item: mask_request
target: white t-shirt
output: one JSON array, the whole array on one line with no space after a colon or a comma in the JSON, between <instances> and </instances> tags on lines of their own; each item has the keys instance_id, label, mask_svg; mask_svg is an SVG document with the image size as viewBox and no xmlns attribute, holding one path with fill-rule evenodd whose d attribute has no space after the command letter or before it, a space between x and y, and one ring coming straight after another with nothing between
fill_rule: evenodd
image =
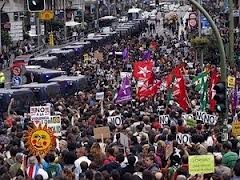
<instances>
[{"instance_id":1,"label":"white t-shirt","mask_svg":"<svg viewBox=\"0 0 240 180\"><path fill-rule=\"evenodd\" d=\"M75 179L78 180L79 179L79 175L82 171L80 165L81 163L85 161L86 162L88 163L88 167L91 163L91 162L88 158L87 156L83 156L81 157L76 160L75 161L74 163L75 167L75 171L74 169L75 173Z\"/></svg>"}]
</instances>

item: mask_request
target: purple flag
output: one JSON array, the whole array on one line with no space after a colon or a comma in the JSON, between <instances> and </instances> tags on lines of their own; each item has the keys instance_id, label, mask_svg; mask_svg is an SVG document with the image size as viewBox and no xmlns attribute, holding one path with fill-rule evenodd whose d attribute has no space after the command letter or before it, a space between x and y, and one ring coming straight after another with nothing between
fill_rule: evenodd
<instances>
[{"instance_id":1,"label":"purple flag","mask_svg":"<svg viewBox=\"0 0 240 180\"><path fill-rule=\"evenodd\" d=\"M117 103L117 104L126 102L132 99L131 87L129 78L126 75L125 79L124 77L120 88L115 99L115 103Z\"/></svg>"},{"instance_id":2,"label":"purple flag","mask_svg":"<svg viewBox=\"0 0 240 180\"><path fill-rule=\"evenodd\" d=\"M144 51L142 58L144 60L149 60L151 56L151 51L149 50L145 50L147 51Z\"/></svg>"},{"instance_id":3,"label":"purple flag","mask_svg":"<svg viewBox=\"0 0 240 180\"><path fill-rule=\"evenodd\" d=\"M238 96L237 91L238 87L237 89L237 84L235 84L235 86L234 90L232 94L232 117L234 117L235 116L238 103Z\"/></svg>"},{"instance_id":4,"label":"purple flag","mask_svg":"<svg viewBox=\"0 0 240 180\"><path fill-rule=\"evenodd\" d=\"M129 55L129 53L128 48L125 48L122 53L123 59L124 61L128 61Z\"/></svg>"}]
</instances>

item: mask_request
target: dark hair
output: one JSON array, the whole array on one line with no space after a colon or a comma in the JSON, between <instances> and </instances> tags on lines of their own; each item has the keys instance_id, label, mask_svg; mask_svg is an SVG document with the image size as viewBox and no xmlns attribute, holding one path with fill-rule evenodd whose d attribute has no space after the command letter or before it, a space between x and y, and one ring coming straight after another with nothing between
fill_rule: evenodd
<instances>
[{"instance_id":1,"label":"dark hair","mask_svg":"<svg viewBox=\"0 0 240 180\"><path fill-rule=\"evenodd\" d=\"M114 149L112 148L108 148L107 151L110 155L114 156Z\"/></svg>"},{"instance_id":2,"label":"dark hair","mask_svg":"<svg viewBox=\"0 0 240 180\"><path fill-rule=\"evenodd\" d=\"M150 173L152 172L148 170L144 170L142 175L142 179L145 180L153 180L153 178L154 178L152 173Z\"/></svg>"},{"instance_id":3,"label":"dark hair","mask_svg":"<svg viewBox=\"0 0 240 180\"><path fill-rule=\"evenodd\" d=\"M132 180L132 174L130 173L125 173L121 178L121 180Z\"/></svg>"},{"instance_id":4,"label":"dark hair","mask_svg":"<svg viewBox=\"0 0 240 180\"><path fill-rule=\"evenodd\" d=\"M66 165L73 164L74 164L74 163L77 158L74 152L67 152L64 156L64 162Z\"/></svg>"},{"instance_id":5,"label":"dark hair","mask_svg":"<svg viewBox=\"0 0 240 180\"><path fill-rule=\"evenodd\" d=\"M111 172L111 176L113 180L120 180L120 174L118 170L115 169Z\"/></svg>"},{"instance_id":6,"label":"dark hair","mask_svg":"<svg viewBox=\"0 0 240 180\"><path fill-rule=\"evenodd\" d=\"M14 146L15 147L11 147L10 150L10 155L13 157L15 157L19 150L18 148Z\"/></svg>"},{"instance_id":7,"label":"dark hair","mask_svg":"<svg viewBox=\"0 0 240 180\"><path fill-rule=\"evenodd\" d=\"M80 166L83 172L87 171L88 167L88 163L85 161L84 161L80 163Z\"/></svg>"},{"instance_id":8,"label":"dark hair","mask_svg":"<svg viewBox=\"0 0 240 180\"><path fill-rule=\"evenodd\" d=\"M34 180L43 180L43 176L39 174L35 176Z\"/></svg>"},{"instance_id":9,"label":"dark hair","mask_svg":"<svg viewBox=\"0 0 240 180\"><path fill-rule=\"evenodd\" d=\"M92 170L87 170L85 174L86 175L86 179L91 180L93 179L94 175Z\"/></svg>"},{"instance_id":10,"label":"dark hair","mask_svg":"<svg viewBox=\"0 0 240 180\"><path fill-rule=\"evenodd\" d=\"M238 159L235 164L234 169L233 167L234 174L238 177L240 177L240 159Z\"/></svg>"},{"instance_id":11,"label":"dark hair","mask_svg":"<svg viewBox=\"0 0 240 180\"><path fill-rule=\"evenodd\" d=\"M223 145L223 149L226 149L231 150L232 148L232 143L228 141L229 142L225 142Z\"/></svg>"},{"instance_id":12,"label":"dark hair","mask_svg":"<svg viewBox=\"0 0 240 180\"><path fill-rule=\"evenodd\" d=\"M119 153L116 157L116 161L119 161L117 162L122 163L123 162L125 158L123 154L121 153Z\"/></svg>"},{"instance_id":13,"label":"dark hair","mask_svg":"<svg viewBox=\"0 0 240 180\"><path fill-rule=\"evenodd\" d=\"M96 172L94 176L94 179L97 180L104 180L103 176L100 172Z\"/></svg>"},{"instance_id":14,"label":"dark hair","mask_svg":"<svg viewBox=\"0 0 240 180\"><path fill-rule=\"evenodd\" d=\"M50 163L54 162L55 161L55 157L54 154L50 153L51 154L48 154L47 158Z\"/></svg>"},{"instance_id":15,"label":"dark hair","mask_svg":"<svg viewBox=\"0 0 240 180\"><path fill-rule=\"evenodd\" d=\"M130 166L134 166L134 165L136 161L136 159L134 155L130 155L126 158L128 159L128 163Z\"/></svg>"}]
</instances>

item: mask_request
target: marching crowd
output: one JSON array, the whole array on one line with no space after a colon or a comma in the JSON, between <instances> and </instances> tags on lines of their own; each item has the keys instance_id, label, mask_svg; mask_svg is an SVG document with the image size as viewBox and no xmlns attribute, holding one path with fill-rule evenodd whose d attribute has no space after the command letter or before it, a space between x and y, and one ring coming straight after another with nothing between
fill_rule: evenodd
<instances>
[{"instance_id":1,"label":"marching crowd","mask_svg":"<svg viewBox=\"0 0 240 180\"><path fill-rule=\"evenodd\" d=\"M104 53L104 61L93 59L87 62L82 59L76 61L69 70L73 74L91 75L93 85L91 90L80 92L66 98L54 98L48 103L53 113L61 114L61 136L57 137L57 147L48 152L44 157L34 156L30 153L24 138L24 134L32 124L30 118L24 118L13 111L5 114L1 123L0 136L0 179L6 180L11 179L19 179L40 180L44 179L65 180L154 180L183 180L187 179L196 180L210 179L217 180L235 180L240 179L240 162L239 158L240 138L231 135L231 126L228 125L228 141L222 141L221 134L221 129L218 125L208 124L198 121L195 126L189 126L183 118L184 113L193 113L201 108L199 92L194 91L192 84L192 78L201 72L200 64L195 60L195 52L187 41L178 41L177 35L171 32L169 34L150 36L130 37L117 41L109 46L98 49ZM169 99L168 94L167 84L164 80L175 67L183 67L180 72L184 76L185 90L188 96L187 103L184 107L174 98ZM140 73L131 73L137 61L154 63L151 73L148 67L141 72L143 76L154 76L154 82L160 82L155 91L139 93L139 82L134 74ZM189 157L193 155L214 155L214 172L206 174L189 174ZM131 90L131 99L123 103L115 103L116 96L122 82L121 72L127 72L131 74L129 78ZM93 128L109 126L110 132L110 137L97 139L94 135ZM191 135L191 139L187 144L180 143L175 139L178 133ZM121 115L122 124L118 126L107 121L109 116ZM159 121L159 115L169 115L169 122L165 125ZM97 92L104 92L104 100L96 100L95 96ZM122 135L127 136L127 142L122 143ZM116 52L123 52L124 57L118 56ZM153 87L147 86L147 91ZM215 67L209 65L210 69Z\"/></svg>"}]
</instances>

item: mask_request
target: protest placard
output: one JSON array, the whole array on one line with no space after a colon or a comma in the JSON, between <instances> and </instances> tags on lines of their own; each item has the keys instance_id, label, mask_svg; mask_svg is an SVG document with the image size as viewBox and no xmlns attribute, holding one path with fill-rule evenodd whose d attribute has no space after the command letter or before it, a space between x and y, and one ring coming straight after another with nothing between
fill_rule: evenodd
<instances>
[{"instance_id":1,"label":"protest placard","mask_svg":"<svg viewBox=\"0 0 240 180\"><path fill-rule=\"evenodd\" d=\"M61 116L50 116L50 120L48 121L47 126L49 128L51 128L54 133L55 136L61 136Z\"/></svg>"},{"instance_id":2,"label":"protest placard","mask_svg":"<svg viewBox=\"0 0 240 180\"><path fill-rule=\"evenodd\" d=\"M108 119L108 123L112 123L113 124L117 127L117 126L121 126L123 122L122 121L121 115L116 115L118 116L109 116Z\"/></svg>"},{"instance_id":3,"label":"protest placard","mask_svg":"<svg viewBox=\"0 0 240 180\"><path fill-rule=\"evenodd\" d=\"M236 136L240 136L240 121L236 121L232 123L232 135L236 137Z\"/></svg>"},{"instance_id":4,"label":"protest placard","mask_svg":"<svg viewBox=\"0 0 240 180\"><path fill-rule=\"evenodd\" d=\"M195 156L190 156L188 157L189 163L189 174L192 175L201 174L205 174L214 173L215 172L214 157L213 155L193 155Z\"/></svg>"},{"instance_id":5,"label":"protest placard","mask_svg":"<svg viewBox=\"0 0 240 180\"><path fill-rule=\"evenodd\" d=\"M128 136L122 133L120 133L120 142L124 147L128 148L129 146Z\"/></svg>"},{"instance_id":6,"label":"protest placard","mask_svg":"<svg viewBox=\"0 0 240 180\"><path fill-rule=\"evenodd\" d=\"M167 125L169 122L169 115L159 115L159 123L161 123L163 125Z\"/></svg>"},{"instance_id":7,"label":"protest placard","mask_svg":"<svg viewBox=\"0 0 240 180\"><path fill-rule=\"evenodd\" d=\"M227 87L230 88L234 88L235 86L235 84L236 78L232 76L228 76L227 81Z\"/></svg>"},{"instance_id":8,"label":"protest placard","mask_svg":"<svg viewBox=\"0 0 240 180\"><path fill-rule=\"evenodd\" d=\"M123 78L128 77L129 79L132 78L132 73L130 72L120 72L120 75L121 79L125 79Z\"/></svg>"},{"instance_id":9,"label":"protest placard","mask_svg":"<svg viewBox=\"0 0 240 180\"><path fill-rule=\"evenodd\" d=\"M31 108L30 106L30 111L31 121L33 121L35 125L43 124L47 124L48 120L49 122L50 116L50 106L32 106Z\"/></svg>"},{"instance_id":10,"label":"protest placard","mask_svg":"<svg viewBox=\"0 0 240 180\"><path fill-rule=\"evenodd\" d=\"M166 160L170 157L173 152L173 143L171 142L167 144L166 143L165 154L165 158Z\"/></svg>"},{"instance_id":11,"label":"protest placard","mask_svg":"<svg viewBox=\"0 0 240 180\"><path fill-rule=\"evenodd\" d=\"M96 100L103 100L104 98L104 92L100 92L96 93Z\"/></svg>"},{"instance_id":12,"label":"protest placard","mask_svg":"<svg viewBox=\"0 0 240 180\"><path fill-rule=\"evenodd\" d=\"M102 127L94 128L94 137L97 139L105 139L110 138L110 131L109 127L105 126L106 127Z\"/></svg>"},{"instance_id":13,"label":"protest placard","mask_svg":"<svg viewBox=\"0 0 240 180\"><path fill-rule=\"evenodd\" d=\"M178 143L179 144L190 144L190 140L191 136L189 134L185 134L179 133L176 135L176 140Z\"/></svg>"},{"instance_id":14,"label":"protest placard","mask_svg":"<svg viewBox=\"0 0 240 180\"><path fill-rule=\"evenodd\" d=\"M197 110L195 117L196 121L197 120L203 121L203 123L213 125L215 125L217 121L218 117L214 115L207 114L206 112L198 111Z\"/></svg>"}]
</instances>

